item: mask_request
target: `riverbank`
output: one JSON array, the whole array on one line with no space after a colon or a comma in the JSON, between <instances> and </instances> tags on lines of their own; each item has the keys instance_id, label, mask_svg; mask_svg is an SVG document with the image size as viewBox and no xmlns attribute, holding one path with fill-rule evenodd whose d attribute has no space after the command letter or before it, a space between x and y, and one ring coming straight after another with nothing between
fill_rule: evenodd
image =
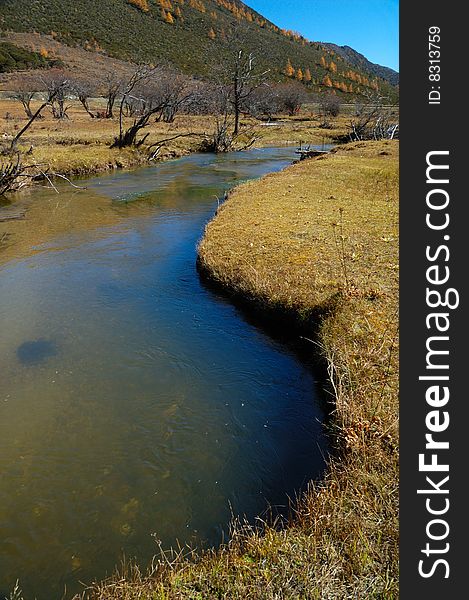
<instances>
[{"instance_id":1,"label":"riverbank","mask_svg":"<svg viewBox=\"0 0 469 600\"><path fill-rule=\"evenodd\" d=\"M311 353L325 358L330 378L331 416L329 426L334 449L324 480L313 485L297 504L295 517L287 528L264 527L262 532L239 528L226 548L197 557L174 554L157 563L146 576L130 567L124 576L99 585L89 593L94 598L250 598L254 599L293 598L398 598L398 204L398 141L348 144L327 155L305 161L237 188L207 227L199 249L199 265L212 280L243 299L276 314L294 315L305 337L311 339Z\"/></svg>"},{"instance_id":2,"label":"riverbank","mask_svg":"<svg viewBox=\"0 0 469 600\"><path fill-rule=\"evenodd\" d=\"M59 120L53 118L49 111L44 111L44 118L36 121L31 128L21 139L20 149L27 153L25 160L29 164L40 164L42 169L68 176L82 176L119 168L127 169L148 163L152 153L148 146L163 140L170 140L163 144L157 159L162 160L180 157L199 150L205 134L209 135L215 130L215 117L178 115L173 123L153 122L145 129L144 134L149 134L146 146L121 150L109 148L118 132L118 119L91 118L79 103L73 100L67 113L69 118ZM255 146L270 146L329 143L332 138L345 134L348 116L344 114L331 119L331 129L320 128L321 120L313 110L306 110L297 117L281 117L276 122L267 124L248 118L243 119L242 126L246 132L246 141L252 134L256 138ZM7 143L26 123L26 118L19 102L0 98L0 135ZM98 101L92 101L90 107L95 113L103 108ZM36 102L32 102L33 110L40 105Z\"/></svg>"}]
</instances>

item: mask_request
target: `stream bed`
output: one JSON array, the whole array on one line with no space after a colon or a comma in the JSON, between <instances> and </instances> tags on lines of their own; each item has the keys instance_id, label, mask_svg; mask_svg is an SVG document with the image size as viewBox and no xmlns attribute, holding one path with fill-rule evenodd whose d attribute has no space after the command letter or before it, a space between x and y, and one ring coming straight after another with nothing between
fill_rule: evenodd
<instances>
[{"instance_id":1,"label":"stream bed","mask_svg":"<svg viewBox=\"0 0 469 600\"><path fill-rule=\"evenodd\" d=\"M38 188L29 192L30 208L23 223L24 237L0 264L0 599L19 581L26 599L59 600L83 589L82 583L110 575L124 555L145 566L161 545L166 548L177 543L218 544L226 534L232 513L252 519L270 505L282 507L311 478L321 476L327 447L322 427L324 416L312 371L289 345L274 338L225 298L202 283L195 267L197 243L225 191L241 181L281 169L294 159L293 148L268 148L224 155L196 155L129 172L117 172L81 181L82 191L60 184L60 197L51 189Z\"/></svg>"}]
</instances>

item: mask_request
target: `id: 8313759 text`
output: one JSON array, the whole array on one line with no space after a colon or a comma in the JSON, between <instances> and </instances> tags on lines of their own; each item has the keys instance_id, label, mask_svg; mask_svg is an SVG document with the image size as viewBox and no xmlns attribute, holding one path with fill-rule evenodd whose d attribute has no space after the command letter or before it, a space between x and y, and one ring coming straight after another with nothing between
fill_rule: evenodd
<instances>
[{"instance_id":1,"label":"id: 8313759 text","mask_svg":"<svg viewBox=\"0 0 469 600\"><path fill-rule=\"evenodd\" d=\"M440 42L441 38L440 33L440 27L436 26L430 26L428 30L428 80L430 83L430 88L428 95L428 103L432 105L439 105L441 102L441 88L440 84L441 78L441 49Z\"/></svg>"}]
</instances>

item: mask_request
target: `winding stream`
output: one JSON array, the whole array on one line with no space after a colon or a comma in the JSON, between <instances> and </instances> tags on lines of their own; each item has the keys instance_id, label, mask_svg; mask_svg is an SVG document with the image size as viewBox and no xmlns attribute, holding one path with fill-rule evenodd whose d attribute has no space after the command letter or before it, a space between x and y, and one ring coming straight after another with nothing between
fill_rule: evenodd
<instances>
[{"instance_id":1,"label":"winding stream","mask_svg":"<svg viewBox=\"0 0 469 600\"><path fill-rule=\"evenodd\" d=\"M291 349L245 318L227 299L204 287L195 269L196 244L224 191L238 182L283 168L293 160L293 148L268 149L219 156L197 155L135 171L114 173L86 180L87 192L61 186L60 203L52 190L33 189L28 217L19 227L30 228L16 256L10 252L0 265L0 598L19 580L26 598L53 599L81 590L80 582L109 575L124 554L145 564L157 550L157 539L166 547L176 542L219 543L232 512L252 518L265 510L267 503L284 506L286 498L322 471L326 447L321 424L323 418L312 372Z\"/></svg>"}]
</instances>

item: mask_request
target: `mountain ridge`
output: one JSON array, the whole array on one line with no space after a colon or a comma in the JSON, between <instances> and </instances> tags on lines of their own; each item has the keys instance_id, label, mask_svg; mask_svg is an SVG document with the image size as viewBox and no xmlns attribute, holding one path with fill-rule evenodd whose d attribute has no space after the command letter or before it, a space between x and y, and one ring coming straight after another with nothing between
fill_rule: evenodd
<instances>
[{"instance_id":1,"label":"mountain ridge","mask_svg":"<svg viewBox=\"0 0 469 600\"><path fill-rule=\"evenodd\" d=\"M392 85L397 86L399 83L399 72L391 68L371 61L364 55L353 48L347 45L340 46L334 43L328 42L322 42L323 45L333 50L340 55L357 68L361 68L368 71L370 73L388 81Z\"/></svg>"}]
</instances>

